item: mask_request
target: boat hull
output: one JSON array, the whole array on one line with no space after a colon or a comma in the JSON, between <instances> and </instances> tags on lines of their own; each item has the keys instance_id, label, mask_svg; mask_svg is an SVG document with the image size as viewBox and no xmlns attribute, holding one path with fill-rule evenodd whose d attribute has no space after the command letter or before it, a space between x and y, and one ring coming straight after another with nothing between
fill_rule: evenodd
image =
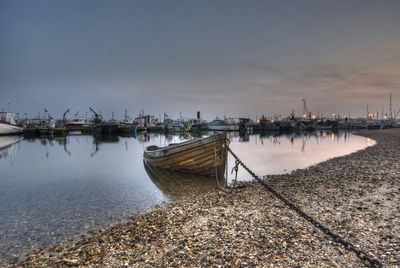
<instances>
[{"instance_id":1,"label":"boat hull","mask_svg":"<svg viewBox=\"0 0 400 268\"><path fill-rule=\"evenodd\" d=\"M208 125L208 130L219 131L237 131L239 130L239 126L237 125L230 125L222 126L224 125L218 126L214 126Z\"/></svg>"},{"instance_id":2,"label":"boat hull","mask_svg":"<svg viewBox=\"0 0 400 268\"><path fill-rule=\"evenodd\" d=\"M155 167L173 171L209 176L213 176L217 174L219 177L223 176L227 157L226 142L226 138L225 134L219 134L217 135L201 139L197 139L161 148L151 148L155 146L151 146L147 147L144 153L144 160L146 164L151 165Z\"/></svg>"},{"instance_id":3,"label":"boat hull","mask_svg":"<svg viewBox=\"0 0 400 268\"><path fill-rule=\"evenodd\" d=\"M279 131L280 129L280 127L278 126L260 125L255 125L252 127L253 131Z\"/></svg>"},{"instance_id":4,"label":"boat hull","mask_svg":"<svg viewBox=\"0 0 400 268\"><path fill-rule=\"evenodd\" d=\"M88 123L83 124L73 123L67 123L65 126L66 130L69 131L81 131L85 129L86 128L90 128L93 126L90 124L86 124Z\"/></svg>"},{"instance_id":5,"label":"boat hull","mask_svg":"<svg viewBox=\"0 0 400 268\"><path fill-rule=\"evenodd\" d=\"M95 126L95 131L96 133L113 134L118 133L120 128L119 129L119 125L115 123L102 123Z\"/></svg>"},{"instance_id":6,"label":"boat hull","mask_svg":"<svg viewBox=\"0 0 400 268\"><path fill-rule=\"evenodd\" d=\"M166 132L173 133L180 133L184 131L184 129L179 127L166 127Z\"/></svg>"},{"instance_id":7,"label":"boat hull","mask_svg":"<svg viewBox=\"0 0 400 268\"><path fill-rule=\"evenodd\" d=\"M317 130L332 130L333 127L331 126L315 126L314 129Z\"/></svg>"},{"instance_id":8,"label":"boat hull","mask_svg":"<svg viewBox=\"0 0 400 268\"><path fill-rule=\"evenodd\" d=\"M20 127L10 124L4 123L0 123L0 135L7 135L18 134L23 132L23 129Z\"/></svg>"}]
</instances>

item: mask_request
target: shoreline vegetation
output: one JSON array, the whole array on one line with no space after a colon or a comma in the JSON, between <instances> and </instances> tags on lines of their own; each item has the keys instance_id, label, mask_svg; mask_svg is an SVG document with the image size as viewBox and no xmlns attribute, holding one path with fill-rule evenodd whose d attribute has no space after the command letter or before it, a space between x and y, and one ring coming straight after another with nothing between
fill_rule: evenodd
<instances>
[{"instance_id":1,"label":"shoreline vegetation","mask_svg":"<svg viewBox=\"0 0 400 268\"><path fill-rule=\"evenodd\" d=\"M79 239L32 252L22 261L15 260L9 266L39 267L80 266L125 267L182 266L222 266L245 267L263 266L272 267L306 267L335 266L358 267L366 265L356 255L335 242L287 207L259 184L254 182L249 182L227 192L217 191L188 198L178 199L167 204L156 206L150 211L109 227L93 230ZM349 155L331 159L305 169L294 171L290 174L269 176L268 182L272 187L313 217L347 240L353 242L363 250L379 258L385 266L400 265L400 181L400 129L366 131L357 134L376 140L377 144Z\"/></svg>"}]
</instances>

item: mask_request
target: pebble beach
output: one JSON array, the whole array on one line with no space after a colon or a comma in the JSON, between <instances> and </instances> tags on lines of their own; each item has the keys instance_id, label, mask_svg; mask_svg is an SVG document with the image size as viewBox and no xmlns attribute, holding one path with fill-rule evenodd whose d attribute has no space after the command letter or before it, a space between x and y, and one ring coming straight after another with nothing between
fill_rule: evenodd
<instances>
[{"instance_id":1,"label":"pebble beach","mask_svg":"<svg viewBox=\"0 0 400 268\"><path fill-rule=\"evenodd\" d=\"M11 260L10 267L60 267L64 266L99 267L195 267L203 266L248 267L360 267L367 265L354 254L332 240L283 204L258 183L248 182L226 191L210 191L209 193L177 199L169 203L154 207L149 211L112 226L91 231L77 240L72 240L44 249L39 249L27 255L24 260ZM400 129L383 130L359 132L358 134L376 141L376 145L343 157L334 158L302 170L296 170L290 174L269 176L266 181L277 191L335 232L377 258L387 267L400 266L400 194Z\"/></svg>"}]
</instances>

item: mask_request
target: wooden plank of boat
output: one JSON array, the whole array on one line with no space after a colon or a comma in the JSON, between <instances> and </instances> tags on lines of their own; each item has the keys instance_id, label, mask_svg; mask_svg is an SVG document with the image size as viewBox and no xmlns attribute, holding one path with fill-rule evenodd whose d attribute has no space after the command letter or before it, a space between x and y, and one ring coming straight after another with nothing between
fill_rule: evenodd
<instances>
[{"instance_id":1,"label":"wooden plank of boat","mask_svg":"<svg viewBox=\"0 0 400 268\"><path fill-rule=\"evenodd\" d=\"M152 159L153 164L154 163L163 164L168 164L176 162L181 158L186 159L196 156L200 156L203 151L204 153L208 155L210 150L214 150L214 143L209 143L211 144L205 144L201 149L202 151L199 151L199 148L197 147L189 149L186 150L184 155L181 155L177 156L172 154L170 155L166 155L163 157L156 158ZM216 141L215 145L218 155L220 154L220 151L222 147L222 141Z\"/></svg>"},{"instance_id":2,"label":"wooden plank of boat","mask_svg":"<svg viewBox=\"0 0 400 268\"><path fill-rule=\"evenodd\" d=\"M160 168L174 171L211 176L215 175L215 171L217 170L218 176L222 176L225 169L225 165L227 154L225 144L227 140L225 134L216 134L212 136L200 139L196 139L176 144L171 144L166 147L160 148L156 146L150 146L145 149L144 154L144 160L146 164Z\"/></svg>"}]
</instances>

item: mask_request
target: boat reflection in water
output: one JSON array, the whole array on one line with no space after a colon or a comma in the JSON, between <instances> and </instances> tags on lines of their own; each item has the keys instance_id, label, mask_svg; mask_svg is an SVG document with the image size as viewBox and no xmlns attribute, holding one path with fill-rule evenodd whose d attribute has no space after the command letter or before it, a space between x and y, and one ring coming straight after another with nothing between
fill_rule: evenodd
<instances>
[{"instance_id":1,"label":"boat reflection in water","mask_svg":"<svg viewBox=\"0 0 400 268\"><path fill-rule=\"evenodd\" d=\"M215 177L210 177L177 172L167 170L159 168L146 164L144 160L144 167L146 172L148 176L151 180L167 198L174 200L197 195L202 193L206 193L215 191L219 189L217 181ZM221 177L219 183L221 185L225 185L226 181Z\"/></svg>"},{"instance_id":2,"label":"boat reflection in water","mask_svg":"<svg viewBox=\"0 0 400 268\"><path fill-rule=\"evenodd\" d=\"M19 136L0 136L0 159L4 159L8 158L10 154L10 150L12 150L12 147L21 141L21 137Z\"/></svg>"}]
</instances>

